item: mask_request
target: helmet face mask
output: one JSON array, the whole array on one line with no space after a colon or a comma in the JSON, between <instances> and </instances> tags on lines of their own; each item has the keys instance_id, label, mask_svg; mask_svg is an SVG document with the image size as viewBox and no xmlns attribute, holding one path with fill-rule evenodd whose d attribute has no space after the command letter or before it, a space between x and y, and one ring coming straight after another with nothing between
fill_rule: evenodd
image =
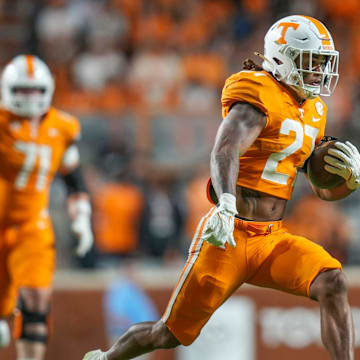
<instances>
[{"instance_id":1,"label":"helmet face mask","mask_svg":"<svg viewBox=\"0 0 360 360\"><path fill-rule=\"evenodd\" d=\"M50 107L54 90L54 81L49 69L45 63L35 56L29 55L19 55L12 60L5 68L2 74L1 87L2 103L9 111L16 115L23 117L36 117L44 115Z\"/></svg>"},{"instance_id":2,"label":"helmet face mask","mask_svg":"<svg viewBox=\"0 0 360 360\"><path fill-rule=\"evenodd\" d=\"M339 55L335 48L330 34L322 23L315 19L308 17L295 15L287 17L278 21L270 28L265 37L265 48L264 55L266 59L263 63L263 68L273 74L276 79L296 88L302 91L306 98L313 98L319 95L330 96L336 87L338 79L338 65ZM318 58L323 59L323 63L319 67ZM308 81L308 78L316 78L316 82Z\"/></svg>"}]
</instances>

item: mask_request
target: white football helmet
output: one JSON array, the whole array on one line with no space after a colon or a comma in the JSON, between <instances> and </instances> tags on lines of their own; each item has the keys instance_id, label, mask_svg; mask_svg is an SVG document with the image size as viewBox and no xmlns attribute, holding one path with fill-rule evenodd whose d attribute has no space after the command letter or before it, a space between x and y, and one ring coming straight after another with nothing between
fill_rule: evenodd
<instances>
[{"instance_id":1,"label":"white football helmet","mask_svg":"<svg viewBox=\"0 0 360 360\"><path fill-rule=\"evenodd\" d=\"M17 115L25 117L33 117L40 116L47 112L51 103L54 90L54 81L48 66L41 60L37 57L32 55L18 55L4 68L1 79L1 88L2 104L11 112ZM38 89L38 92L27 94L16 90L25 88L32 89Z\"/></svg>"},{"instance_id":2,"label":"white football helmet","mask_svg":"<svg viewBox=\"0 0 360 360\"><path fill-rule=\"evenodd\" d=\"M321 22L311 17L300 15L293 15L281 19L271 26L266 35L264 41L264 55L265 59L262 65L265 70L271 72L275 78L291 86L297 87L303 90L307 98L313 98L319 95L330 96L333 92L337 84L338 78L338 71L339 53L335 49L333 40L329 32ZM317 86L304 83L304 75L311 73L321 75L321 84ZM324 55L326 58L326 63L321 67L321 71L314 70L313 59L313 54ZM304 66L303 59L306 52L309 56L309 66Z\"/></svg>"}]
</instances>

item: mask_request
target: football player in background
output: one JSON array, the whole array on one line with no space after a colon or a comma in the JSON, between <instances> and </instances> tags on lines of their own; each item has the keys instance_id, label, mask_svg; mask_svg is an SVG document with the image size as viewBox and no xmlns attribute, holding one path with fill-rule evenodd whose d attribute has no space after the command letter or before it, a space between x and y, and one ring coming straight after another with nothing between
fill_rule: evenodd
<instances>
[{"instance_id":1,"label":"football player in background","mask_svg":"<svg viewBox=\"0 0 360 360\"><path fill-rule=\"evenodd\" d=\"M6 346L10 341L9 329L6 320L13 312L17 303L17 314L14 320L14 329L16 340L17 360L43 360L49 332L49 317L52 279L55 267L55 253L54 234L48 211L50 184L57 171L61 172L69 191L68 206L72 224L72 229L78 238L77 255L83 256L92 248L93 238L90 223L91 207L79 165L79 153L76 142L80 134L80 124L76 118L60 111L50 105L54 89L54 80L46 64L37 57L30 55L18 55L4 68L1 79L0 138L0 332L0 346Z\"/></svg>"},{"instance_id":2,"label":"football player in background","mask_svg":"<svg viewBox=\"0 0 360 360\"><path fill-rule=\"evenodd\" d=\"M354 360L354 345L352 317L348 300L347 285L341 264L321 247L308 239L288 233L281 225L287 202L291 196L297 170L303 167L305 162L324 135L327 108L318 95L332 95L338 79L338 55L331 36L325 26L317 20L306 16L289 16L278 21L267 31L262 67L249 60L245 62L245 70L233 75L226 81L222 94L223 121L218 130L210 161L211 177L208 188L211 200L216 206L201 220L194 237L186 264L163 316L158 322L140 323L132 327L106 352L95 350L85 355L85 360L120 360L129 359L159 348L173 348L180 344L191 345L216 309L244 283L271 288L319 301L321 316L321 332L323 342L332 360ZM344 198L360 186L360 154L352 143L336 142L336 149L330 149L325 171L340 175L344 180L342 184L331 189L312 188L322 200L330 201Z\"/></svg>"}]
</instances>

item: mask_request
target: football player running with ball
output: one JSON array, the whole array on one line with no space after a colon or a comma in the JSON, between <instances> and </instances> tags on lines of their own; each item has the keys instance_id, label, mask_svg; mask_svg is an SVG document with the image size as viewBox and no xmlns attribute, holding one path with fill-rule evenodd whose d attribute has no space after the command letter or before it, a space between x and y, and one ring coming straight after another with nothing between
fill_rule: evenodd
<instances>
[{"instance_id":1,"label":"football player running with ball","mask_svg":"<svg viewBox=\"0 0 360 360\"><path fill-rule=\"evenodd\" d=\"M211 179L208 186L208 195L215 205L200 222L193 240L186 264L163 316L158 322L147 322L134 325L107 351L96 350L88 353L83 360L119 360L130 359L159 348L173 348L180 344L189 345L197 338L202 328L220 305L244 283L270 288L307 297L319 303L321 315L321 332L324 345L333 360L354 360L354 345L352 317L348 299L347 283L340 263L320 246L305 238L290 234L282 227L282 220L287 202L291 196L297 171L302 167L324 135L327 108L318 95L331 96L338 79L338 55L331 36L325 26L317 20L306 16L289 16L277 21L266 34L262 68L249 60L245 62L245 69L227 79L222 94L223 120L218 130L211 156ZM344 198L360 186L360 156L356 147L349 143L338 142L327 159L327 170L345 178L342 184L330 189L313 189L322 200L330 201Z\"/></svg>"},{"instance_id":2,"label":"football player running with ball","mask_svg":"<svg viewBox=\"0 0 360 360\"><path fill-rule=\"evenodd\" d=\"M60 171L69 190L69 210L72 223L72 229L79 239L76 251L79 256L85 255L92 246L93 238L90 223L91 208L79 165L79 153L76 142L80 134L80 124L76 118L60 111L51 106L54 84L52 76L46 64L37 57L30 55L18 55L3 70L1 81L2 103L0 109L0 270L0 347L6 346L10 341L9 329L6 319L12 315L17 304L14 326L16 340L17 360L43 360L49 332L49 317L52 279L55 266L55 253L54 234L48 212L50 184L56 172Z\"/></svg>"}]
</instances>

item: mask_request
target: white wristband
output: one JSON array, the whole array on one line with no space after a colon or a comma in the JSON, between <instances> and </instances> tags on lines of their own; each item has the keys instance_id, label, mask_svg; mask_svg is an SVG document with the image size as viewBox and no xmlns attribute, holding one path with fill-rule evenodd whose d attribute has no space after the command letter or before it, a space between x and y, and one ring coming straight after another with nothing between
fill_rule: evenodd
<instances>
[{"instance_id":1,"label":"white wristband","mask_svg":"<svg viewBox=\"0 0 360 360\"><path fill-rule=\"evenodd\" d=\"M90 215L91 213L91 207L90 202L86 199L80 199L78 200L74 200L70 202L69 207L71 209L69 209L71 213L78 214Z\"/></svg>"},{"instance_id":2,"label":"white wristband","mask_svg":"<svg viewBox=\"0 0 360 360\"><path fill-rule=\"evenodd\" d=\"M219 200L219 205L229 211L235 214L237 214L236 199L237 198L233 195L229 193L224 193L220 195Z\"/></svg>"},{"instance_id":3,"label":"white wristband","mask_svg":"<svg viewBox=\"0 0 360 360\"><path fill-rule=\"evenodd\" d=\"M89 215L91 214L91 206L89 201L85 199L83 199L76 201L75 204L74 204L78 213Z\"/></svg>"},{"instance_id":4,"label":"white wristband","mask_svg":"<svg viewBox=\"0 0 360 360\"><path fill-rule=\"evenodd\" d=\"M85 198L80 198L76 199L72 198L69 198L68 205L68 211L70 216L73 220L79 217L79 216L84 217L88 217L88 219L91 215L91 206L89 200Z\"/></svg>"}]
</instances>

